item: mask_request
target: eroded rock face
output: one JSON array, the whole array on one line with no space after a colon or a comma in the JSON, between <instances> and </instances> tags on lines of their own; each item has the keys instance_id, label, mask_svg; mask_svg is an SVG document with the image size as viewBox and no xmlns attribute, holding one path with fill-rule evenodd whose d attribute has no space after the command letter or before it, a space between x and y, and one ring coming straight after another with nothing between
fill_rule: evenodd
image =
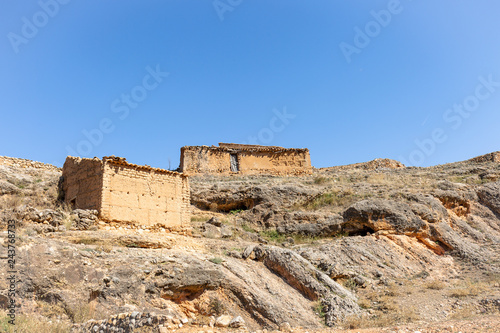
<instances>
[{"instance_id":1,"label":"eroded rock face","mask_svg":"<svg viewBox=\"0 0 500 333\"><path fill-rule=\"evenodd\" d=\"M342 229L350 234L354 235L358 234L362 235L368 233L383 231L390 233L403 234L416 234L422 231L426 226L425 222L416 215L408 204L400 202L385 200L364 200L356 203L347 209L343 214L344 221Z\"/></svg>"},{"instance_id":2,"label":"eroded rock face","mask_svg":"<svg viewBox=\"0 0 500 333\"><path fill-rule=\"evenodd\" d=\"M306 236L317 237L321 236L326 237L337 234L340 230L340 225L342 221L342 217L337 214L319 212L297 211L287 211L272 204L262 204L242 213L239 217L242 222L253 227L258 230L263 230L272 228L276 228L280 234L298 234Z\"/></svg>"},{"instance_id":3,"label":"eroded rock face","mask_svg":"<svg viewBox=\"0 0 500 333\"><path fill-rule=\"evenodd\" d=\"M416 195L408 195L409 203L386 200L364 200L356 203L347 209L343 214L344 220L341 229L351 235L365 235L373 233L380 235L404 235L414 237L437 254L442 255L447 251L451 251L461 257L474 261L483 261L487 256L477 244L468 240L468 238L484 241L485 237L463 220L470 212L470 201L466 199L467 195L453 191L449 192L439 191L439 200L430 196ZM469 195L470 200L475 197ZM442 206L439 201L443 202Z\"/></svg>"},{"instance_id":4,"label":"eroded rock face","mask_svg":"<svg viewBox=\"0 0 500 333\"><path fill-rule=\"evenodd\" d=\"M108 253L93 251L84 245L69 245L48 239L32 239L30 247L21 247L18 255L20 272L29 272L29 276L21 275L23 283L19 285L19 297L26 306L31 300L36 299L66 308L69 314L77 310L79 305L86 304L90 301L97 301L99 312L115 314L123 312L140 311L145 314L154 312L161 316L172 316L179 319L197 314L196 301L208 295L216 295L221 290L224 294L224 306L242 317L234 325L245 323L251 327L257 327L255 323L271 328L277 328L282 322L288 322L293 326L320 327L319 318L315 316L310 305L310 299L292 285L287 284L283 278L257 260L242 260L226 256L221 264L212 263L207 255L164 249L160 253L150 249L134 248L133 252L125 253L114 250ZM269 257L265 259L269 266L274 262L284 266L280 271L284 276L300 281L311 290L314 299L330 295L348 295L346 302L356 301L350 293L321 273L292 251L283 252L278 248L264 248ZM287 257L294 258L293 265L283 265ZM137 304L132 307L125 304Z\"/></svg>"},{"instance_id":5,"label":"eroded rock face","mask_svg":"<svg viewBox=\"0 0 500 333\"><path fill-rule=\"evenodd\" d=\"M497 214L500 214L500 182L494 182L481 187L477 192L477 194L481 202L488 207Z\"/></svg>"},{"instance_id":6,"label":"eroded rock face","mask_svg":"<svg viewBox=\"0 0 500 333\"><path fill-rule=\"evenodd\" d=\"M261 185L249 186L234 185L230 184L217 184L207 188L203 186L192 186L191 195L191 203L201 209L207 210L211 209L226 212L233 210L244 209L250 209L261 204L273 204L279 206L288 206L294 203L317 194L318 192L313 189L302 186L286 185Z\"/></svg>"},{"instance_id":7,"label":"eroded rock face","mask_svg":"<svg viewBox=\"0 0 500 333\"><path fill-rule=\"evenodd\" d=\"M312 265L309 261L293 251L276 247L265 246L267 247L258 247L254 249L257 260L263 261L264 265L287 281L287 283L299 291L306 297L311 300L320 300L323 304L325 308L326 318L326 325L332 326L350 315L360 314L361 310L356 302L357 300L353 294Z\"/></svg>"},{"instance_id":8,"label":"eroded rock face","mask_svg":"<svg viewBox=\"0 0 500 333\"><path fill-rule=\"evenodd\" d=\"M467 216L470 212L470 201L477 201L477 194L473 191L467 191L445 190L439 190L434 192L434 196L440 200L445 208L451 210L458 216Z\"/></svg>"},{"instance_id":9,"label":"eroded rock face","mask_svg":"<svg viewBox=\"0 0 500 333\"><path fill-rule=\"evenodd\" d=\"M413 213L423 220L430 223L434 223L439 222L445 220L449 218L448 212L438 199L431 195L415 194L408 194L405 199L409 200L409 204Z\"/></svg>"}]
</instances>

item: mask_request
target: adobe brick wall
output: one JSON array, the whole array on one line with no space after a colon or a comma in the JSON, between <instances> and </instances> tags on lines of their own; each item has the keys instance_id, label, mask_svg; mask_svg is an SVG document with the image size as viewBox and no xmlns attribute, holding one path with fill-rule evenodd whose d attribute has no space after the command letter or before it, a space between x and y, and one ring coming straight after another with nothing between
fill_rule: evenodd
<instances>
[{"instance_id":1,"label":"adobe brick wall","mask_svg":"<svg viewBox=\"0 0 500 333\"><path fill-rule=\"evenodd\" d=\"M87 158L67 157L63 167L63 181L62 188L65 198L65 202L78 209L93 209L100 210L101 206L102 180L103 176L102 169L103 163L100 159L96 158L91 159Z\"/></svg>"},{"instance_id":2,"label":"adobe brick wall","mask_svg":"<svg viewBox=\"0 0 500 333\"><path fill-rule=\"evenodd\" d=\"M190 198L188 178L176 172L148 167L143 167L112 160L105 160L104 169L102 205L101 215L103 219L133 222L145 225L164 224L169 227L187 227L190 222Z\"/></svg>"},{"instance_id":3,"label":"adobe brick wall","mask_svg":"<svg viewBox=\"0 0 500 333\"><path fill-rule=\"evenodd\" d=\"M65 201L69 203L76 199L75 203L78 208L89 208L98 209L101 220L110 221L118 221L151 226L156 224L160 224L172 229L185 229L190 227L190 199L189 184L187 176L176 172L128 163L123 158L113 157L104 157L102 161L96 158L92 159L87 159L68 157L63 169Z\"/></svg>"},{"instance_id":4,"label":"adobe brick wall","mask_svg":"<svg viewBox=\"0 0 500 333\"><path fill-rule=\"evenodd\" d=\"M180 168L181 172L188 174L207 173L227 173L231 172L230 165L230 153L225 149L220 149L216 147L200 146L186 146L181 148Z\"/></svg>"},{"instance_id":5,"label":"adobe brick wall","mask_svg":"<svg viewBox=\"0 0 500 333\"><path fill-rule=\"evenodd\" d=\"M291 149L277 152L273 151L263 151L249 152L243 151L238 154L239 167L243 174L249 174L260 173L282 175L296 175L312 173L310 158L308 152L300 151Z\"/></svg>"},{"instance_id":6,"label":"adobe brick wall","mask_svg":"<svg viewBox=\"0 0 500 333\"><path fill-rule=\"evenodd\" d=\"M288 175L298 175L311 174L312 170L310 156L308 149L290 149L272 146L265 146L249 145L226 143L219 143L219 147L211 146L186 146L181 148L181 157L180 170L184 173L191 175L203 173L210 174L231 174L230 159L231 154L236 155L239 169L238 174L246 175L257 174Z\"/></svg>"}]
</instances>

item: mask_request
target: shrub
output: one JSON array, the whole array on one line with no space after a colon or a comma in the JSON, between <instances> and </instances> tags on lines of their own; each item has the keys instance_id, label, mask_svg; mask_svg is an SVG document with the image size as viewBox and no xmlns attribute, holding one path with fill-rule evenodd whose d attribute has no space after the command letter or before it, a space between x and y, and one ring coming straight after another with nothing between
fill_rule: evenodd
<instances>
[{"instance_id":1,"label":"shrub","mask_svg":"<svg viewBox=\"0 0 500 333\"><path fill-rule=\"evenodd\" d=\"M348 279L344 281L346 282L343 283L344 287L349 288L347 289L355 290L357 287L358 286L355 280L351 278Z\"/></svg>"},{"instance_id":2,"label":"shrub","mask_svg":"<svg viewBox=\"0 0 500 333\"><path fill-rule=\"evenodd\" d=\"M277 232L277 230L273 229L268 229L270 230L265 230L260 232L260 235L267 240L272 242L279 243L285 241L286 237L286 236Z\"/></svg>"},{"instance_id":3,"label":"shrub","mask_svg":"<svg viewBox=\"0 0 500 333\"><path fill-rule=\"evenodd\" d=\"M442 281L437 280L433 280L428 282L423 286L428 289L439 290L443 289L446 287L446 283L445 283Z\"/></svg>"},{"instance_id":4,"label":"shrub","mask_svg":"<svg viewBox=\"0 0 500 333\"><path fill-rule=\"evenodd\" d=\"M320 318L324 318L326 315L326 313L325 313L323 304L320 300L316 302L313 308L314 313L318 315Z\"/></svg>"},{"instance_id":5,"label":"shrub","mask_svg":"<svg viewBox=\"0 0 500 333\"><path fill-rule=\"evenodd\" d=\"M323 184L329 181L330 180L326 177L320 176L319 177L315 177L313 181L313 182L315 182L313 183L318 185Z\"/></svg>"},{"instance_id":6,"label":"shrub","mask_svg":"<svg viewBox=\"0 0 500 333\"><path fill-rule=\"evenodd\" d=\"M210 299L209 308L210 313L215 314L218 316L222 314L226 311L226 308L222 301L217 297L213 297Z\"/></svg>"},{"instance_id":7,"label":"shrub","mask_svg":"<svg viewBox=\"0 0 500 333\"><path fill-rule=\"evenodd\" d=\"M215 257L208 260L215 264L221 264L223 261L223 259L219 257Z\"/></svg>"},{"instance_id":8,"label":"shrub","mask_svg":"<svg viewBox=\"0 0 500 333\"><path fill-rule=\"evenodd\" d=\"M246 224L242 224L241 227L244 231L254 233L256 232L255 229L252 228Z\"/></svg>"}]
</instances>

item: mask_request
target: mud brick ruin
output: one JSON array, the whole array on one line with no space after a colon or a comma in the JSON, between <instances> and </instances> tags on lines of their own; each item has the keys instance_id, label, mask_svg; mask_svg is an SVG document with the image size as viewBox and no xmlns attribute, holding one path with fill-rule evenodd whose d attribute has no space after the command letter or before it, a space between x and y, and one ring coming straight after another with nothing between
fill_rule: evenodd
<instances>
[{"instance_id":1,"label":"mud brick ruin","mask_svg":"<svg viewBox=\"0 0 500 333\"><path fill-rule=\"evenodd\" d=\"M124 158L114 157L105 157L101 160L97 158L90 159L68 156L63 167L63 175L62 190L64 194L65 202L76 208L98 210L100 219L107 221L118 221L151 226L159 223L172 230L189 228L190 218L190 197L188 177L180 173L172 171L128 163Z\"/></svg>"},{"instance_id":2,"label":"mud brick ruin","mask_svg":"<svg viewBox=\"0 0 500 333\"><path fill-rule=\"evenodd\" d=\"M295 175L311 174L312 172L309 150L305 149L286 148L274 146L249 145L228 143L219 143L219 147L213 146L186 146L181 148L180 169L183 173L191 175L196 174L222 174L226 173L249 174Z\"/></svg>"}]
</instances>

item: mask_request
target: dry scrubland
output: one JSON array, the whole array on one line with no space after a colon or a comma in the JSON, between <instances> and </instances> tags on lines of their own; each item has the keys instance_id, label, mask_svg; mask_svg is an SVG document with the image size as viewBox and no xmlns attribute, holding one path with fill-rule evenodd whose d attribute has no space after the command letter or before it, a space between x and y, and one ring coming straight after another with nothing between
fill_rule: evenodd
<instances>
[{"instance_id":1,"label":"dry scrubland","mask_svg":"<svg viewBox=\"0 0 500 333\"><path fill-rule=\"evenodd\" d=\"M306 332L351 330L355 332L498 332L500 303L499 243L500 235L500 164L492 158L486 158L426 168L405 168L397 161L385 160L314 170L312 175L299 177L253 176L191 176L192 231L188 236L167 232L161 225L147 227L99 221L96 211L71 210L57 199L60 170L33 165L0 165L0 209L2 236L2 261L6 252L6 219L13 218L20 223L17 232L17 267L19 271L17 332L58 332L103 331L164 332L283 331ZM3 268L0 279L0 308L5 308L7 284ZM15 332L8 324L4 309L0 311L0 331Z\"/></svg>"}]
</instances>

